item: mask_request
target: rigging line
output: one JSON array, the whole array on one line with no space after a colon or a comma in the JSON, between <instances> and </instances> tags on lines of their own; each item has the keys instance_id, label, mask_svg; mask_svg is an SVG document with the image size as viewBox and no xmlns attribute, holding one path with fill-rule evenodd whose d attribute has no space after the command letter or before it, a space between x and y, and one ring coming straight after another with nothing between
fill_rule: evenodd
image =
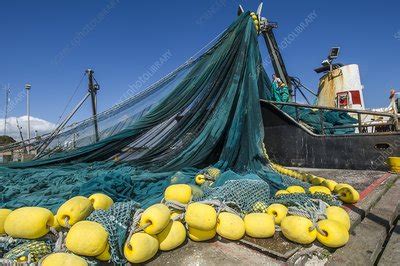
<instances>
[{"instance_id":1,"label":"rigging line","mask_svg":"<svg viewBox=\"0 0 400 266\"><path fill-rule=\"evenodd\" d=\"M83 80L86 75L86 71L82 76L72 95L70 97L62 113L59 117L58 121L56 122L56 126L59 123L66 111L71 102L75 95L76 95L77 91L81 85Z\"/></svg>"}]
</instances>

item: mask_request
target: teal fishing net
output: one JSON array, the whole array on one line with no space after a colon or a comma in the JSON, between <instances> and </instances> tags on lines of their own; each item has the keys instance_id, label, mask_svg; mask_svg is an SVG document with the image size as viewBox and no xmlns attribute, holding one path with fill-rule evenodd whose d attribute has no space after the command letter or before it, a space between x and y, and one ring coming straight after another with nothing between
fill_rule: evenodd
<instances>
[{"instance_id":1,"label":"teal fishing net","mask_svg":"<svg viewBox=\"0 0 400 266\"><path fill-rule=\"evenodd\" d=\"M145 207L161 200L166 187L172 183L194 183L194 176L211 165L221 170L221 176L205 194L210 197L220 197L226 200L234 201L247 211L256 197L266 200L278 190L294 184L308 185L292 178L280 175L271 169L263 144L264 133L259 99L271 99L271 84L264 70L258 45L258 36L249 13L244 13L231 25L207 51L198 57L190 60L163 79L139 94L97 116L101 135L100 141L94 142L93 120L89 119L68 128L52 141L41 158L28 162L11 164L7 167L0 167L0 206L10 208L25 206L44 206L55 212L64 201L76 195L88 196L96 192L103 192L118 202L135 201Z\"/></svg>"}]
</instances>

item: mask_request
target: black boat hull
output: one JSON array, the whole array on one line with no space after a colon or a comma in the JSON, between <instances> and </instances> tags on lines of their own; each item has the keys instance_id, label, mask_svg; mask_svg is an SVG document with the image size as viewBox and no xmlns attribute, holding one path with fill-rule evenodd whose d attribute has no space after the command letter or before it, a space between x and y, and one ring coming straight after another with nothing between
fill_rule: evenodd
<instances>
[{"instance_id":1,"label":"black boat hull","mask_svg":"<svg viewBox=\"0 0 400 266\"><path fill-rule=\"evenodd\" d=\"M388 170L387 158L393 156L400 156L400 132L391 132L364 134L338 135L317 135L298 123L271 103L261 101L261 107L265 133L264 142L269 155L272 161L286 166L337 169Z\"/></svg>"}]
</instances>

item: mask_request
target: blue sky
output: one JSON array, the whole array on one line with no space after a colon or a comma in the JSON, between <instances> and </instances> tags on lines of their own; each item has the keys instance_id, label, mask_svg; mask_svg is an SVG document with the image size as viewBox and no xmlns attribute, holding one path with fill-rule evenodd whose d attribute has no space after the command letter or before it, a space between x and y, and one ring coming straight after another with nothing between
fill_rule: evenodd
<instances>
[{"instance_id":1,"label":"blue sky","mask_svg":"<svg viewBox=\"0 0 400 266\"><path fill-rule=\"evenodd\" d=\"M125 0L49 1L14 1L0 2L0 86L10 84L14 103L10 116L21 116L25 114L25 100L19 94L26 82L32 83L31 112L33 116L56 123L86 68L93 68L101 87L99 94L99 109L104 110L119 101L131 84L135 84L151 65L166 53L170 55L155 74L140 85L143 89L181 64L222 31L236 18L237 4L242 3L246 9L256 9L259 1L204 0L200 1L129 1ZM264 16L279 23L279 28L275 31L278 42L282 41L314 10L317 18L282 51L290 75L301 77L303 83L315 91L320 77L312 71L326 56L331 46L341 45L341 62L360 64L362 82L365 87L364 97L368 107L388 106L388 94L391 87L399 88L400 82L400 3L394 0L384 1L312 1L264 0ZM68 110L85 94L86 88L85 82L77 92ZM90 104L86 105L78 114L77 119L85 118L90 115ZM0 90L0 108L4 109L4 91ZM262 54L267 56L262 38L260 38Z\"/></svg>"}]
</instances>

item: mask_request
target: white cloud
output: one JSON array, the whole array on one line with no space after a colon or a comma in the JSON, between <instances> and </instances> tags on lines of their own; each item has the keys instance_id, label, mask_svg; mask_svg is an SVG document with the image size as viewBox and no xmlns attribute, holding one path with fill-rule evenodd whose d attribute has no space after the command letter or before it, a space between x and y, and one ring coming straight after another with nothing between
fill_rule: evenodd
<instances>
[{"instance_id":1,"label":"white cloud","mask_svg":"<svg viewBox=\"0 0 400 266\"><path fill-rule=\"evenodd\" d=\"M17 126L17 120L20 127L22 127L22 132L24 139L27 137L27 116L22 116L20 117L11 117L7 118L7 132L6 134L12 137L17 140L20 140L20 135ZM30 116L31 137L35 137L35 131L37 131L37 134L40 135L53 131L55 129L56 125L48 121L38 118ZM0 135L4 135L4 117L0 121Z\"/></svg>"}]
</instances>

